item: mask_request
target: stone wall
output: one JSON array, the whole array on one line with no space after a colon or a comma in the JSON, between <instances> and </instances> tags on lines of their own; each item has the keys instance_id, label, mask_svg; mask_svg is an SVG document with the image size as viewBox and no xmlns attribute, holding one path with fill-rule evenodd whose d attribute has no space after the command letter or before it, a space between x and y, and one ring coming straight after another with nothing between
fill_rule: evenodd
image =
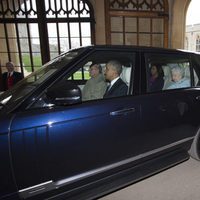
<instances>
[{"instance_id":1,"label":"stone wall","mask_svg":"<svg viewBox=\"0 0 200 200\"><path fill-rule=\"evenodd\" d=\"M190 25L186 26L185 44L185 49L192 51L199 51L200 49L198 48L197 47L197 42L200 42L200 24L193 24L195 25ZM200 47L200 44L199 45Z\"/></svg>"},{"instance_id":2,"label":"stone wall","mask_svg":"<svg viewBox=\"0 0 200 200\"><path fill-rule=\"evenodd\" d=\"M191 0L168 0L169 10L169 23L168 32L169 30L168 37L168 47L171 48L184 48L185 39L185 35L186 17L188 7ZM105 20L106 22L105 15L105 8L104 1L94 0L90 0L93 6L94 10L96 24L95 25L95 32L96 44L106 44L106 29Z\"/></svg>"}]
</instances>

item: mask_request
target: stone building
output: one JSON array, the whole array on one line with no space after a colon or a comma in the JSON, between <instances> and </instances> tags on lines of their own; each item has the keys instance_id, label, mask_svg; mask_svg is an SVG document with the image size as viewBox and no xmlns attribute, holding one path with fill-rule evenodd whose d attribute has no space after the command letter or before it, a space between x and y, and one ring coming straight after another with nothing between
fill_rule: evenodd
<instances>
[{"instance_id":1,"label":"stone building","mask_svg":"<svg viewBox=\"0 0 200 200\"><path fill-rule=\"evenodd\" d=\"M92 44L114 44L147 46L151 46L173 48L184 48L185 36L186 13L191 0L6 0L0 0L0 56L1 72L5 71L5 63L9 60L15 63L18 71L34 71L43 64L62 52L74 47Z\"/></svg>"},{"instance_id":2,"label":"stone building","mask_svg":"<svg viewBox=\"0 0 200 200\"><path fill-rule=\"evenodd\" d=\"M187 25L186 28L185 45L185 49L193 51L196 51L200 52L200 24L195 24L193 25Z\"/></svg>"}]
</instances>

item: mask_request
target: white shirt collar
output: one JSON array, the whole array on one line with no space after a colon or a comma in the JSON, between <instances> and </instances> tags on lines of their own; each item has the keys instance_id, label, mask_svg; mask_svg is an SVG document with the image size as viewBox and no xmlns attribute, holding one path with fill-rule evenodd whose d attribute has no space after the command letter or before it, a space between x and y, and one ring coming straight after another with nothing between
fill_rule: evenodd
<instances>
[{"instance_id":1,"label":"white shirt collar","mask_svg":"<svg viewBox=\"0 0 200 200\"><path fill-rule=\"evenodd\" d=\"M110 82L110 86L111 88L114 84L120 77L118 77L114 79Z\"/></svg>"},{"instance_id":2,"label":"white shirt collar","mask_svg":"<svg viewBox=\"0 0 200 200\"><path fill-rule=\"evenodd\" d=\"M12 76L14 72L12 71L13 72L8 72L7 75L8 77L10 73L10 76Z\"/></svg>"}]
</instances>

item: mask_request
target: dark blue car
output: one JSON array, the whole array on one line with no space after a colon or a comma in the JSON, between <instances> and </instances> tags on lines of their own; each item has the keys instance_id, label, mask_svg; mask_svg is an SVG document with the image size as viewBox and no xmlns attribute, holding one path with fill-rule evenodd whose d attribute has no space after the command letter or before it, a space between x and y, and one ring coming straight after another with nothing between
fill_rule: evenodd
<instances>
[{"instance_id":1,"label":"dark blue car","mask_svg":"<svg viewBox=\"0 0 200 200\"><path fill-rule=\"evenodd\" d=\"M63 54L46 64L39 70L33 73L18 83L11 89L0 95L0 199L94 199L130 184L189 159L189 154L198 160L200 156L200 123L199 119L200 107L200 55L183 51L155 48L116 46L90 46L76 49ZM97 63L104 69L110 60L115 60L121 64L122 68L121 78L128 88L128 92L124 95L107 98L100 97L86 100L82 100L82 94L85 84L90 77L88 71L91 65ZM155 65L159 66L160 74L158 87L151 87L155 80L151 77L152 69ZM176 81L175 74L176 69L180 69L182 78L180 82Z\"/></svg>"}]
</instances>

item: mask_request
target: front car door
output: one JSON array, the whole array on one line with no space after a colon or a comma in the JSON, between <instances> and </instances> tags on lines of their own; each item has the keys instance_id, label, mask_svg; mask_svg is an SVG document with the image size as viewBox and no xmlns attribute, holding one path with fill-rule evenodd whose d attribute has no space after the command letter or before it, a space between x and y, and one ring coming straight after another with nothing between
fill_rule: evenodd
<instances>
[{"instance_id":1,"label":"front car door","mask_svg":"<svg viewBox=\"0 0 200 200\"><path fill-rule=\"evenodd\" d=\"M103 66L110 60L118 60L123 66L123 68L130 68L129 72L129 90L127 95L110 99L97 99L85 101L74 105L49 106L45 103L40 103L46 99L46 88L44 92L40 94L35 103L28 109L17 114L11 125L11 149L13 160L13 165L20 196L25 198L49 191L59 190L63 185L68 190L75 188L114 173L134 161L136 156L139 154L143 140L141 135L138 133L140 125L140 104L139 99L134 97L133 89L138 90L137 88L139 79L134 77L139 77L139 68L135 69L139 56L135 51L118 49L111 50L104 49L96 51L80 62L76 62L69 73L62 75L59 80L65 79L78 85L82 89L84 80L80 81L79 72L85 72L89 62L99 63ZM50 88L55 86L60 81L56 81ZM82 76L87 78L87 75Z\"/></svg>"}]
</instances>

